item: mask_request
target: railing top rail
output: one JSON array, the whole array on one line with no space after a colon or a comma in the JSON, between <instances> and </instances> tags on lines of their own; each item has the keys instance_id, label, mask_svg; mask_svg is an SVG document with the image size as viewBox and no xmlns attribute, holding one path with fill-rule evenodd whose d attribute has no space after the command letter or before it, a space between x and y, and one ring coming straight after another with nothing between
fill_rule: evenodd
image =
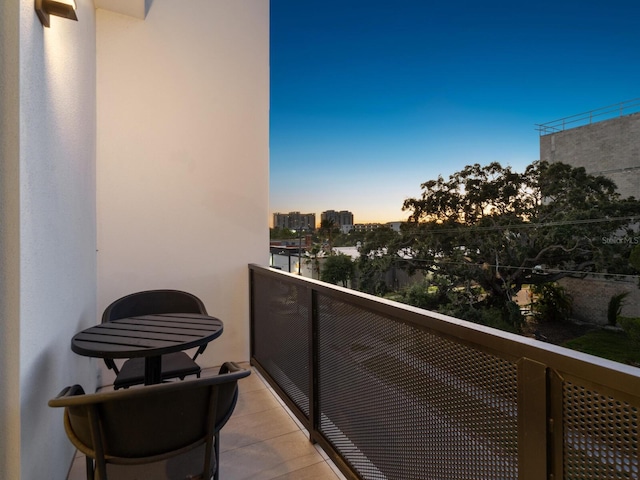
<instances>
[{"instance_id":1,"label":"railing top rail","mask_svg":"<svg viewBox=\"0 0 640 480\"><path fill-rule=\"evenodd\" d=\"M541 136L549 134L563 131L567 129L585 125L589 125L595 122L640 112L640 98L625 101L562 118L541 124L535 124Z\"/></svg>"},{"instance_id":2,"label":"railing top rail","mask_svg":"<svg viewBox=\"0 0 640 480\"><path fill-rule=\"evenodd\" d=\"M632 366L623 364L518 335L393 301L312 279L251 263L249 269L263 275L273 276L287 282L305 286L340 301L395 319L400 322L427 329L452 338L516 359L525 357L545 364L552 368L578 377L591 379L609 387L635 395L640 391L640 369Z\"/></svg>"}]
</instances>

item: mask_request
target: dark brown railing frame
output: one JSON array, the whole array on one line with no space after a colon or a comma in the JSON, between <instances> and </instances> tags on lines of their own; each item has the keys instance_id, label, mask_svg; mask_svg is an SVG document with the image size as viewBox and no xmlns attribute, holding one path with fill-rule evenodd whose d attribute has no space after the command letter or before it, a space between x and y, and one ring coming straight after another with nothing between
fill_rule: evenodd
<instances>
[{"instance_id":1,"label":"dark brown railing frame","mask_svg":"<svg viewBox=\"0 0 640 480\"><path fill-rule=\"evenodd\" d=\"M640 415L640 369L595 357L520 336L314 280L256 265L250 265L251 339L251 363L267 380L309 432L310 441L318 443L347 477L355 479L433 478L422 473L407 473L402 466L378 466L343 432L338 443L321 425L328 418L321 409L333 400L319 382L338 381L325 364L331 353L323 346L327 341L344 346L355 356L359 347L370 357L361 362L372 362L378 344L381 354L407 370L430 368L439 373L444 367L427 365L431 347L414 354L407 352L422 348L420 338L445 342L445 348L454 347L513 366L517 381L512 382L517 414L517 453L512 454L516 464L511 474L487 475L482 478L516 478L520 480L559 479L638 479L638 419ZM361 335L343 341L344 331L334 332L334 326L349 328L354 325L364 326L383 323L382 331L403 331L397 346L381 337L366 339ZM411 395L424 376L411 376L409 388L391 385L402 399ZM274 362L274 356L284 355L282 345L301 357ZM399 369L395 368L373 379L378 383L394 378ZM389 442L387 436L374 448L367 444L371 452L384 452ZM470 464L487 461L465 452L465 460ZM446 382L468 374L442 372ZM432 387L425 386L420 395L429 403ZM296 327L305 345L294 344ZM412 462L411 450L398 463ZM358 467L359 457L365 457L366 467ZM366 424L367 417L358 416L358 422ZM373 432L365 442L377 441ZM480 389L471 378L471 389ZM489 392L487 398L498 398L497 394ZM303 379L293 386L296 375ZM444 473L439 478L456 478Z\"/></svg>"}]
</instances>

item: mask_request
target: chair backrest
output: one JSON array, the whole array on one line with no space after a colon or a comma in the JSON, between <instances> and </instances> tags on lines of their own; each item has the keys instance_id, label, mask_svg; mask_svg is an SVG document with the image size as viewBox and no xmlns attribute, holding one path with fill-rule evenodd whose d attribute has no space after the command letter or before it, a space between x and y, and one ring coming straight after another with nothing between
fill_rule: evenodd
<instances>
[{"instance_id":1,"label":"chair backrest","mask_svg":"<svg viewBox=\"0 0 640 480\"><path fill-rule=\"evenodd\" d=\"M151 463L175 456L205 444L205 456L201 473L210 471L213 440L230 417L235 407L238 394L237 380L249 375L250 371L228 362L221 367L219 375L204 378L94 394L85 394L80 386L67 387L58 397L49 401L49 407L65 407L65 428L72 443L81 451L95 460L99 478L106 478L106 463L123 464L138 464Z\"/></svg>"},{"instance_id":2,"label":"chair backrest","mask_svg":"<svg viewBox=\"0 0 640 480\"><path fill-rule=\"evenodd\" d=\"M130 294L116 300L109 305L103 313L102 319L102 323L133 316L167 313L196 313L207 314L206 308L201 300L194 295L187 292L175 290L150 290Z\"/></svg>"}]
</instances>

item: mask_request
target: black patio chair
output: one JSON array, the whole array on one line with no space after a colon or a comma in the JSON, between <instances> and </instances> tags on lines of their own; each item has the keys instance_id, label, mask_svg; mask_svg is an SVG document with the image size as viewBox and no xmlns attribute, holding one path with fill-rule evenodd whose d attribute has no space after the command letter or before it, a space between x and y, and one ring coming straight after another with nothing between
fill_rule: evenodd
<instances>
[{"instance_id":1,"label":"black patio chair","mask_svg":"<svg viewBox=\"0 0 640 480\"><path fill-rule=\"evenodd\" d=\"M105 480L119 478L188 479L219 480L219 433L233 413L238 397L238 380L249 375L250 371L228 361L220 369L218 375L197 379L146 386L141 388L86 394L80 385L68 386L55 398L49 401L49 407L64 407L64 426L71 443L86 456L87 480Z\"/></svg>"},{"instance_id":2,"label":"black patio chair","mask_svg":"<svg viewBox=\"0 0 640 480\"><path fill-rule=\"evenodd\" d=\"M115 301L106 308L102 316L102 323L124 318L143 315L169 313L192 313L207 314L206 308L201 300L193 294L176 290L150 290L130 294ZM191 358L186 352L176 352L168 354L162 356L162 369L161 377L163 381L176 378L183 379L187 376L192 375L200 376L201 368L194 360L205 350L206 344L199 348ZM104 359L106 365L116 373L114 384L115 389L125 388L144 383L145 358L132 358L125 361L119 369L114 359Z\"/></svg>"}]
</instances>

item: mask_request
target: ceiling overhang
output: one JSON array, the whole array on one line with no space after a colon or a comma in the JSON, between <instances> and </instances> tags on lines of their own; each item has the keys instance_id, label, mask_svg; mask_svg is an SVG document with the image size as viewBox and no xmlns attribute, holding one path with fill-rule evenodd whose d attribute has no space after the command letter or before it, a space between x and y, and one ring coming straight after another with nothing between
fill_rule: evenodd
<instances>
[{"instance_id":1,"label":"ceiling overhang","mask_svg":"<svg viewBox=\"0 0 640 480\"><path fill-rule=\"evenodd\" d=\"M144 20L152 4L153 0L94 0L94 5L96 9L100 8L106 10Z\"/></svg>"}]
</instances>

